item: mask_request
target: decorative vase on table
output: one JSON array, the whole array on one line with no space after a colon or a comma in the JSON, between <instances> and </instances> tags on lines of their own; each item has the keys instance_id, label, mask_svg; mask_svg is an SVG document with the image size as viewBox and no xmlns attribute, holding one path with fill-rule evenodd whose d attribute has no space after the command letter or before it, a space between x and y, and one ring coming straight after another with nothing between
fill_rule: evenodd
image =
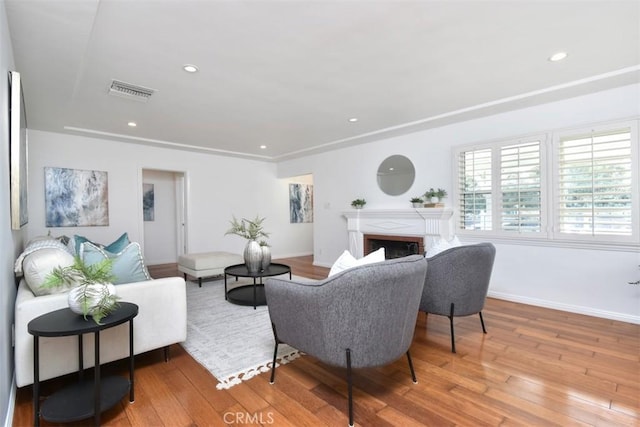
<instances>
[{"instance_id":1,"label":"decorative vase on table","mask_svg":"<svg viewBox=\"0 0 640 427\"><path fill-rule=\"evenodd\" d=\"M262 258L261 263L261 270L264 270L268 268L271 262L271 251L269 246L265 245L261 245Z\"/></svg>"},{"instance_id":2,"label":"decorative vase on table","mask_svg":"<svg viewBox=\"0 0 640 427\"><path fill-rule=\"evenodd\" d=\"M243 253L244 257L245 264L247 267L249 273L255 273L259 272L261 268L262 258L262 249L258 242L254 240L249 240L246 245Z\"/></svg>"},{"instance_id":3,"label":"decorative vase on table","mask_svg":"<svg viewBox=\"0 0 640 427\"><path fill-rule=\"evenodd\" d=\"M71 289L68 294L68 305L72 312L85 316L92 316L97 323L105 315L112 311L115 306L114 300L116 295L116 289L114 285L110 283L91 283L78 286Z\"/></svg>"}]
</instances>

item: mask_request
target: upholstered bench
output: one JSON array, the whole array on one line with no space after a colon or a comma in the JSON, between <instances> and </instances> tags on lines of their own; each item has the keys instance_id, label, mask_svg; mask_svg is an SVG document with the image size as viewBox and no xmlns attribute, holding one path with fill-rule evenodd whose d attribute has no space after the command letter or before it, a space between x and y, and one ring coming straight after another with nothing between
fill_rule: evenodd
<instances>
[{"instance_id":1,"label":"upholstered bench","mask_svg":"<svg viewBox=\"0 0 640 427\"><path fill-rule=\"evenodd\" d=\"M241 255L225 252L207 252L205 253L197 253L181 255L178 259L178 270L183 272L185 280L187 275L197 278L199 287L202 287L202 278L215 276L223 274L225 268L231 265L243 263L245 261Z\"/></svg>"}]
</instances>

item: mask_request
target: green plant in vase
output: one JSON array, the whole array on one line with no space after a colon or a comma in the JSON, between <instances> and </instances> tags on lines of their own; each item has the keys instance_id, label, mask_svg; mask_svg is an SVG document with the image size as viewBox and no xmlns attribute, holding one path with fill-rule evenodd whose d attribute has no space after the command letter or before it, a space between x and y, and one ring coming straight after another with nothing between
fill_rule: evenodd
<instances>
[{"instance_id":1,"label":"green plant in vase","mask_svg":"<svg viewBox=\"0 0 640 427\"><path fill-rule=\"evenodd\" d=\"M112 283L115 278L112 272L112 259L105 259L89 266L77 255L72 265L64 267L56 267L45 279L43 287L70 287L68 298L69 308L77 314L82 314L86 320L89 315L99 325L101 320L117 308L119 298Z\"/></svg>"},{"instance_id":2,"label":"green plant in vase","mask_svg":"<svg viewBox=\"0 0 640 427\"><path fill-rule=\"evenodd\" d=\"M413 207L415 208L419 208L423 206L424 201L422 198L418 197L414 197L410 199L410 203L411 202Z\"/></svg>"},{"instance_id":3,"label":"green plant in vase","mask_svg":"<svg viewBox=\"0 0 640 427\"><path fill-rule=\"evenodd\" d=\"M351 206L355 208L356 209L360 209L364 207L365 204L366 206L366 200L364 199L356 199L351 202Z\"/></svg>"},{"instance_id":4,"label":"green plant in vase","mask_svg":"<svg viewBox=\"0 0 640 427\"><path fill-rule=\"evenodd\" d=\"M244 219L239 220L233 215L231 222L231 227L224 235L233 234L245 238L247 241L243 254L246 265L249 273L256 273L261 270L262 258L262 250L257 239L269 237L269 233L264 231L263 227L263 223L266 218L261 218L258 216L252 220Z\"/></svg>"}]
</instances>

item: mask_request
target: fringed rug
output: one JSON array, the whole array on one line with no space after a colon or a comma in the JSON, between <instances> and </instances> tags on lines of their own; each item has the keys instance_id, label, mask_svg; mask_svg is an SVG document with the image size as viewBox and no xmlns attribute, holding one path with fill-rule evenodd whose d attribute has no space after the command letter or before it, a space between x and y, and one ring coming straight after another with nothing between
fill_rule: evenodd
<instances>
[{"instance_id":1,"label":"fringed rug","mask_svg":"<svg viewBox=\"0 0 640 427\"><path fill-rule=\"evenodd\" d=\"M268 312L266 306L258 306L255 311L253 306L243 306L230 303L224 299L224 282L221 278L213 281L203 281L201 289L194 281L187 281L187 339L182 345L189 354L212 373L219 382L217 389L227 389L264 372L270 371L274 348L274 339ZM299 357L298 351L290 346L281 344L278 352L277 363L284 364ZM227 284L235 286L244 282L237 282L229 276Z\"/></svg>"}]
</instances>

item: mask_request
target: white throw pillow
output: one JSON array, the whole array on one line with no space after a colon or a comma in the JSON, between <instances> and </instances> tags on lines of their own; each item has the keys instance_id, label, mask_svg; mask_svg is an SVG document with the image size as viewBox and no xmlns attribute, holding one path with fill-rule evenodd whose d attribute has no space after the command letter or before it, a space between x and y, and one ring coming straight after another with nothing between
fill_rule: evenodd
<instances>
[{"instance_id":1,"label":"white throw pillow","mask_svg":"<svg viewBox=\"0 0 640 427\"><path fill-rule=\"evenodd\" d=\"M362 265L385 261L385 249L383 247L375 251L360 259L353 257L349 251L345 250L341 256L336 261L333 265L329 273L328 277L350 268Z\"/></svg>"},{"instance_id":2,"label":"white throw pillow","mask_svg":"<svg viewBox=\"0 0 640 427\"><path fill-rule=\"evenodd\" d=\"M456 235L451 240L447 241L446 239L441 238L437 241L434 244L427 252L425 256L427 258L432 257L439 253L451 248L461 246L462 244Z\"/></svg>"},{"instance_id":3,"label":"white throw pillow","mask_svg":"<svg viewBox=\"0 0 640 427\"><path fill-rule=\"evenodd\" d=\"M26 255L22 263L22 270L24 275L24 279L35 296L39 296L69 291L67 287L63 286L51 288L42 288L42 284L55 267L66 267L74 264L74 257L64 250L52 248L43 248Z\"/></svg>"}]
</instances>

